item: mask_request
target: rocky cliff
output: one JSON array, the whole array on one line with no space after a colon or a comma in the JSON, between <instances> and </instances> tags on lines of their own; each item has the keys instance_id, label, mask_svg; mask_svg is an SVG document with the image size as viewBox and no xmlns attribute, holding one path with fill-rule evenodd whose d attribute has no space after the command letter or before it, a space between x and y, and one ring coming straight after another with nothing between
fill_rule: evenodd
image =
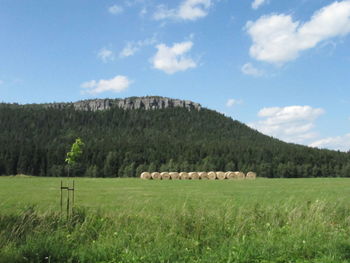
<instances>
[{"instance_id":1,"label":"rocky cliff","mask_svg":"<svg viewBox=\"0 0 350 263\"><path fill-rule=\"evenodd\" d=\"M52 108L61 109L72 106L77 110L92 111L107 110L114 107L118 107L125 110L134 109L146 109L144 110L161 109L179 107L185 108L189 110L200 110L202 105L192 102L193 101L174 99L162 97L150 96L148 97L133 97L122 99L100 99L84 100L71 103L54 103L46 104L43 106Z\"/></svg>"}]
</instances>

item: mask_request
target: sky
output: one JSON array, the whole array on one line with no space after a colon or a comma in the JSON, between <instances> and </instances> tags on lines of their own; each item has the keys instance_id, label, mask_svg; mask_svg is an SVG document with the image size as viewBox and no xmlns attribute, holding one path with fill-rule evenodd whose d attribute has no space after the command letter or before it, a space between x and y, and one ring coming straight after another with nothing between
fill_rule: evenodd
<instances>
[{"instance_id":1,"label":"sky","mask_svg":"<svg viewBox=\"0 0 350 263\"><path fill-rule=\"evenodd\" d=\"M0 0L0 102L22 103L66 102L97 98L118 98L153 95L190 100L200 103L204 107L220 112L266 134L285 141L321 148L349 151L350 144L350 0L339 1L325 0L248 0L241 1L225 0L64 0L57 1L38 0Z\"/></svg>"}]
</instances>

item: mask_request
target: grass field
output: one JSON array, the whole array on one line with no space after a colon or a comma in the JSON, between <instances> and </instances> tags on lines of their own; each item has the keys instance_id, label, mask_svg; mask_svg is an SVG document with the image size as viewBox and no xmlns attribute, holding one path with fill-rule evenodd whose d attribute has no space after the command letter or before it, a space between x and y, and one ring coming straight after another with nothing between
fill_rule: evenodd
<instances>
[{"instance_id":1,"label":"grass field","mask_svg":"<svg viewBox=\"0 0 350 263\"><path fill-rule=\"evenodd\" d=\"M8 177L0 177L0 262L215 262L323 262L350 262L350 179L265 179L234 181L145 181L138 179L103 179L75 178L76 190L76 209L73 216L68 220L59 213L59 196L60 178ZM61 179L66 183L68 179Z\"/></svg>"}]
</instances>

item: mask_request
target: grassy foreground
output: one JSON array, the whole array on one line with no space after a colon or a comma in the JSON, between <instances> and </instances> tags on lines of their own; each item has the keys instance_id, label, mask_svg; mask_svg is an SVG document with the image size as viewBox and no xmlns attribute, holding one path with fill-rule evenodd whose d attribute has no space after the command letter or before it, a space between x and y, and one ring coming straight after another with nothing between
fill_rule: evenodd
<instances>
[{"instance_id":1,"label":"grassy foreground","mask_svg":"<svg viewBox=\"0 0 350 263\"><path fill-rule=\"evenodd\" d=\"M253 181L144 181L137 179L75 179L77 206L72 217L68 221L59 214L59 194L60 178L0 177L0 262L211 262L323 262L350 262L350 179L260 179Z\"/></svg>"}]
</instances>

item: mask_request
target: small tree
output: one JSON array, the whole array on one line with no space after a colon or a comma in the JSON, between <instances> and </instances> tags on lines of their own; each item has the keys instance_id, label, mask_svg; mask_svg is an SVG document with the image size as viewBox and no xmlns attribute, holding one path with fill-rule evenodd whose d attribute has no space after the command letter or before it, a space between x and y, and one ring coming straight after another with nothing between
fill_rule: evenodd
<instances>
[{"instance_id":1,"label":"small tree","mask_svg":"<svg viewBox=\"0 0 350 263\"><path fill-rule=\"evenodd\" d=\"M78 160L82 153L82 148L84 145L84 144L80 138L77 138L73 144L70 151L67 153L65 161L68 165L68 178L69 176L69 168L75 164Z\"/></svg>"}]
</instances>

